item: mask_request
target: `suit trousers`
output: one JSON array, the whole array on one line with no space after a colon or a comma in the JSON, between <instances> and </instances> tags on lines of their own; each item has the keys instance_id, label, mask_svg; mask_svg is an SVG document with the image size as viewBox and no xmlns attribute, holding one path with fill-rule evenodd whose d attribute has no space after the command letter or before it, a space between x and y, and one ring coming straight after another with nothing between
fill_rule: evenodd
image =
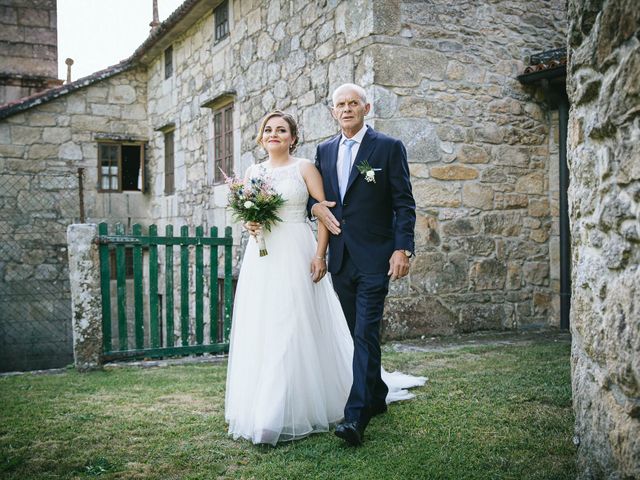
<instances>
[{"instance_id":1,"label":"suit trousers","mask_svg":"<svg viewBox=\"0 0 640 480\"><path fill-rule=\"evenodd\" d=\"M369 274L360 272L353 263L345 247L342 265L337 273L332 275L333 286L338 296L354 342L353 375L353 382L345 409L345 421L350 422L357 421L366 426L371 418L370 409L384 404L388 389L381 377L380 329L384 307L385 298L388 292L389 278L386 273Z\"/></svg>"}]
</instances>

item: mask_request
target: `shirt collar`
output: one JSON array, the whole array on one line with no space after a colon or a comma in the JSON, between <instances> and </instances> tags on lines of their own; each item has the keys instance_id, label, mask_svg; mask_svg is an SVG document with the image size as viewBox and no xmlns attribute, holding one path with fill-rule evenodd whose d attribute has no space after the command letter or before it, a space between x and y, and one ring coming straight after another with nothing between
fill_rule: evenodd
<instances>
[{"instance_id":1,"label":"shirt collar","mask_svg":"<svg viewBox=\"0 0 640 480\"><path fill-rule=\"evenodd\" d=\"M362 125L364 126L350 139L355 141L359 144L361 144L364 136L366 133L367 128L368 128L366 124ZM345 133L342 133L340 142L341 146L347 138L344 134Z\"/></svg>"}]
</instances>

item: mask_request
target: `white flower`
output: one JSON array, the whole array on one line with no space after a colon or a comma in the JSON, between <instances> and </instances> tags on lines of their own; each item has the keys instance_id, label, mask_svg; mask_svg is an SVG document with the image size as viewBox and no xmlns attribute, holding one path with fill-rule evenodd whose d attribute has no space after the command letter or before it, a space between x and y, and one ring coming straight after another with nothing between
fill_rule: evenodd
<instances>
[{"instance_id":1,"label":"white flower","mask_svg":"<svg viewBox=\"0 0 640 480\"><path fill-rule=\"evenodd\" d=\"M374 182L375 184L375 173L373 169L366 171L365 178L366 181L369 182Z\"/></svg>"},{"instance_id":2,"label":"white flower","mask_svg":"<svg viewBox=\"0 0 640 480\"><path fill-rule=\"evenodd\" d=\"M244 207L247 209L252 208L254 205L255 204L251 201L245 201L244 203Z\"/></svg>"},{"instance_id":3,"label":"white flower","mask_svg":"<svg viewBox=\"0 0 640 480\"><path fill-rule=\"evenodd\" d=\"M366 182L371 183L375 183L375 171L381 169L375 169L368 163L369 162L365 160L356 166L359 171L364 177Z\"/></svg>"}]
</instances>

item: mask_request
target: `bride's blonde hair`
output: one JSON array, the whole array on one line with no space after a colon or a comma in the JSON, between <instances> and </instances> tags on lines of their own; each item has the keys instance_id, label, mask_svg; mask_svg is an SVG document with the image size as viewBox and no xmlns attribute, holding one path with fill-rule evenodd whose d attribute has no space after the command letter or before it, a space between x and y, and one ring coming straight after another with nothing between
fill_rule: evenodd
<instances>
[{"instance_id":1,"label":"bride's blonde hair","mask_svg":"<svg viewBox=\"0 0 640 480\"><path fill-rule=\"evenodd\" d=\"M256 143L261 146L263 146L262 139L267 122L272 118L277 117L283 118L289 126L291 135L294 139L292 143L289 148L289 151L292 152L296 149L298 142L298 128L297 123L293 116L285 112L278 110L274 110L266 115L261 122L258 134L256 138Z\"/></svg>"}]
</instances>

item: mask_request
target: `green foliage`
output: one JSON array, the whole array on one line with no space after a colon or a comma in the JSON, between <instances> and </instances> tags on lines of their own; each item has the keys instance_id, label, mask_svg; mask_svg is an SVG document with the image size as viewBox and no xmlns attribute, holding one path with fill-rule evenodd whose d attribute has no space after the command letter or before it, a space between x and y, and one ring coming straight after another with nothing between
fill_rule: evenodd
<instances>
[{"instance_id":1,"label":"green foliage","mask_svg":"<svg viewBox=\"0 0 640 480\"><path fill-rule=\"evenodd\" d=\"M28 375L0 378L0 478L7 479L213 479L217 478L296 479L575 479L570 376L568 343L548 343L525 345L476 347L441 353L398 353L385 349L382 360L389 371L398 370L430 377L425 387L415 389L416 399L391 405L387 414L375 418L366 430L364 447L352 449L328 432L272 448L228 439L224 419L224 396L226 364L204 364L145 369L127 368L81 374L71 371L56 375Z\"/></svg>"}]
</instances>

